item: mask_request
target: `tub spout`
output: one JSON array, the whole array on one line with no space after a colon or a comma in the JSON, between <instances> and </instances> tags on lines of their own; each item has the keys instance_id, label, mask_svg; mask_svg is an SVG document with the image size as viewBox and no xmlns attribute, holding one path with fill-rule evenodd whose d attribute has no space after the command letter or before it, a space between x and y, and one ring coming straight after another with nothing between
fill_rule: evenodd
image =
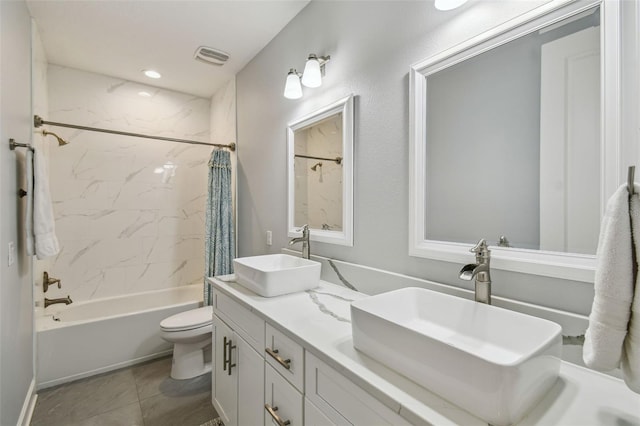
<instances>
[{"instance_id":1,"label":"tub spout","mask_svg":"<svg viewBox=\"0 0 640 426\"><path fill-rule=\"evenodd\" d=\"M72 303L72 301L68 295L67 297L63 298L52 299L44 298L44 306L45 308L49 306L49 305L63 303L67 305Z\"/></svg>"}]
</instances>

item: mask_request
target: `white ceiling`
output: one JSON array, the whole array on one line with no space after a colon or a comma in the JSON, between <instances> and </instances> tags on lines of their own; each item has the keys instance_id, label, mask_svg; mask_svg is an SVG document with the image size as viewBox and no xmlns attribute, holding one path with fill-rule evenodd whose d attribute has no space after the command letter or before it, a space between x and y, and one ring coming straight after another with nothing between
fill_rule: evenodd
<instances>
[{"instance_id":1,"label":"white ceiling","mask_svg":"<svg viewBox=\"0 0 640 426\"><path fill-rule=\"evenodd\" d=\"M81 1L59 0L25 0L37 24L49 63L100 73L208 98L222 85L240 71L310 0L202 0L198 1L184 0L97 0ZM224 51L231 57L221 68L192 59L196 49L203 45ZM164 77L152 81L140 72L145 69L156 69Z\"/></svg>"}]
</instances>

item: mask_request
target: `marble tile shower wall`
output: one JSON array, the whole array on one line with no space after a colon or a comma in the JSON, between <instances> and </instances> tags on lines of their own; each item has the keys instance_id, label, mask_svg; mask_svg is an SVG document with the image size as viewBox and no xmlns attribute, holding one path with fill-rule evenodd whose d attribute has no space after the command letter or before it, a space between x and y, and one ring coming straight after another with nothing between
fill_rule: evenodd
<instances>
[{"instance_id":1,"label":"marble tile shower wall","mask_svg":"<svg viewBox=\"0 0 640 426\"><path fill-rule=\"evenodd\" d=\"M341 231L343 226L342 219L342 204L343 166L332 161L312 159L298 158L294 161L295 175L295 194L301 201L296 200L295 209L295 225L299 226L308 223L311 228L320 229L327 227L332 230ZM342 144L342 117L340 116L315 125L303 131L296 132L295 143L295 153L326 158L343 157ZM314 170L310 168L315 165L320 165Z\"/></svg>"},{"instance_id":2,"label":"marble tile shower wall","mask_svg":"<svg viewBox=\"0 0 640 426\"><path fill-rule=\"evenodd\" d=\"M63 289L48 292L47 297L70 294L74 301L78 301L198 283L202 282L204 266L204 209L207 191L207 163L212 147L57 128L50 128L68 140L70 145L52 148L50 152L50 177L58 237L62 247L61 253L51 262L51 274L63 281ZM49 64L48 74L49 102L49 120L140 133L209 142L210 100L160 89L124 80ZM139 96L140 91L147 91L151 97Z\"/></svg>"}]
</instances>

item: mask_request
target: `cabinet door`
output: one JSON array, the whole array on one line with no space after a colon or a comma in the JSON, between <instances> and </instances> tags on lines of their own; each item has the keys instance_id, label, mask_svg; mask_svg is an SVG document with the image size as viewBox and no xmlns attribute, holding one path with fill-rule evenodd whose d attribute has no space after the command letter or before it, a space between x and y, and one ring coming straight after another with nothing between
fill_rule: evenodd
<instances>
[{"instance_id":1,"label":"cabinet door","mask_svg":"<svg viewBox=\"0 0 640 426\"><path fill-rule=\"evenodd\" d=\"M238 425L237 417L238 409L238 368L229 366L237 363L237 351L233 350L229 350L233 345L237 345L233 331L215 315L213 317L213 330L214 334L213 343L212 393L212 400L214 407L226 426L234 426ZM229 361L229 352L231 352L231 360Z\"/></svg>"},{"instance_id":2,"label":"cabinet door","mask_svg":"<svg viewBox=\"0 0 640 426\"><path fill-rule=\"evenodd\" d=\"M238 378L238 425L243 426L260 425L264 423L264 359L243 339L234 333L235 337L234 344L238 347L232 351L234 360L237 350Z\"/></svg>"}]
</instances>

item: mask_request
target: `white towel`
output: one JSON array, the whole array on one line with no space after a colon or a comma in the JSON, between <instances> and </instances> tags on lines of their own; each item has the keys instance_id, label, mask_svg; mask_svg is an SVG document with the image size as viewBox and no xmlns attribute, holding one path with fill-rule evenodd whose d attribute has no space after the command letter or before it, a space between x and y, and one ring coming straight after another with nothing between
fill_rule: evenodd
<instances>
[{"instance_id":1,"label":"white towel","mask_svg":"<svg viewBox=\"0 0 640 426\"><path fill-rule=\"evenodd\" d=\"M631 316L629 321L628 330L624 343L621 364L625 382L630 389L637 393L640 393L640 274L637 274L633 299L631 306ZM635 195L631 197L630 206L632 225L632 229L635 245L636 260L640 259L640 194L640 186L635 184Z\"/></svg>"},{"instance_id":2,"label":"white towel","mask_svg":"<svg viewBox=\"0 0 640 426\"><path fill-rule=\"evenodd\" d=\"M60 250L58 241L55 232L55 226L53 210L49 186L48 176L45 159L36 148L31 156L30 152L27 153L27 192L28 192L26 225L25 228L27 232L27 253L31 255L35 254L40 260L58 254Z\"/></svg>"},{"instance_id":3,"label":"white towel","mask_svg":"<svg viewBox=\"0 0 640 426\"><path fill-rule=\"evenodd\" d=\"M635 274L632 254L635 250L636 260L640 259L640 185L634 184L634 195L630 197L626 185L621 186L608 201L606 211L602 222L597 252L595 281L594 286L595 294L584 343L583 356L586 365L597 370L606 371L621 367L625 382L632 391L640 394L640 274Z\"/></svg>"},{"instance_id":4,"label":"white towel","mask_svg":"<svg viewBox=\"0 0 640 426\"><path fill-rule=\"evenodd\" d=\"M31 149L27 149L25 158L26 164L26 193L27 191L26 200L26 205L25 222L26 246L27 254L31 255L35 255L35 247L33 233L33 187L34 189L33 180L34 173L33 166L33 152Z\"/></svg>"},{"instance_id":5,"label":"white towel","mask_svg":"<svg viewBox=\"0 0 640 426\"><path fill-rule=\"evenodd\" d=\"M596 257L596 266L594 287L595 295L590 316L583 349L583 358L586 365L599 371L608 371L619 367L622 355L623 343L627 334L627 329L630 316L634 285L633 279L632 248L628 192L626 185L622 185L610 198L602 221Z\"/></svg>"}]
</instances>

